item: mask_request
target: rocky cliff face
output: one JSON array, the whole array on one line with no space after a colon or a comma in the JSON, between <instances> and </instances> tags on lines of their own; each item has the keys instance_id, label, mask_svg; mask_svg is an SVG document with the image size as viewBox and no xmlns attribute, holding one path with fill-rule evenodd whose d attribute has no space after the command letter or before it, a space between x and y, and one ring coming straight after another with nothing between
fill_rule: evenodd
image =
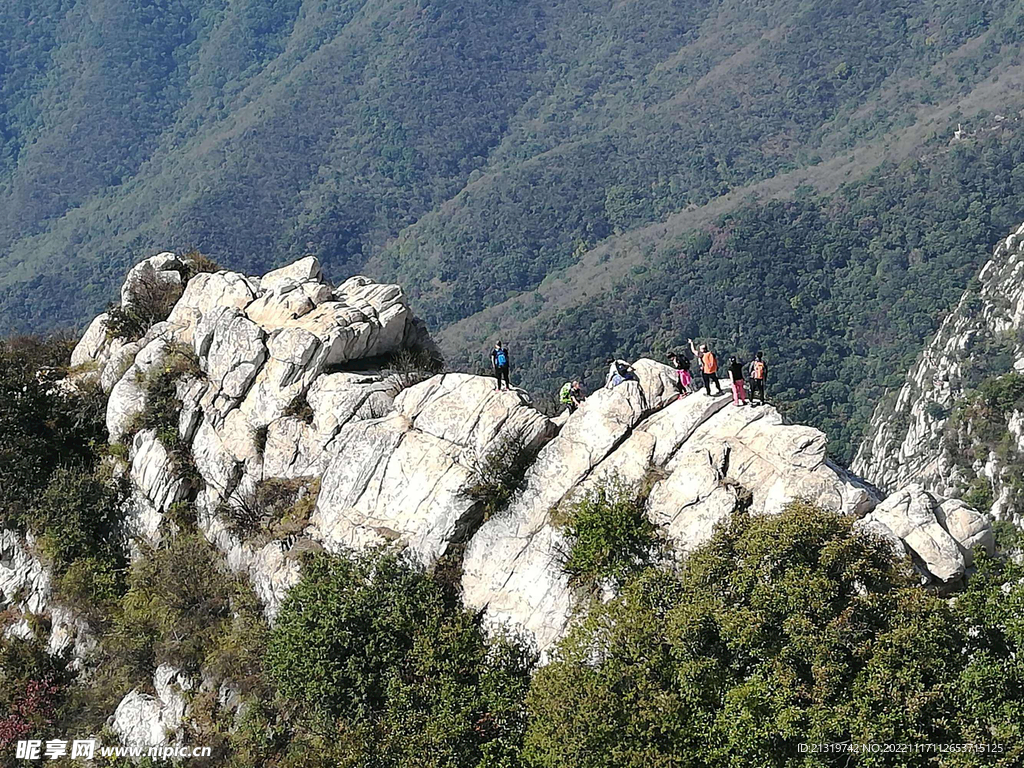
<instances>
[{"instance_id":1,"label":"rocky cliff face","mask_svg":"<svg viewBox=\"0 0 1024 768\"><path fill-rule=\"evenodd\" d=\"M893 399L878 405L869 435L861 445L852 467L854 471L881 488L892 491L912 481L941 496L960 496L976 481L991 484L992 512L996 517L1014 517L1014 456L1024 452L1024 412L1011 406L1006 413L985 413L985 420L1003 421L994 440L968 407L965 398L988 379L1024 372L1024 225L997 245L992 257L979 274L976 286L970 287L908 375L905 383Z\"/></svg>"},{"instance_id":2,"label":"rocky cliff face","mask_svg":"<svg viewBox=\"0 0 1024 768\"><path fill-rule=\"evenodd\" d=\"M156 545L175 533L174 512L183 501L196 506L200 531L222 551L227 567L250 578L271 620L301 573L301 552L323 548L331 552L382 545L406 547L430 567L441 558L458 560L464 601L494 624L509 624L530 634L543 652L564 635L578 601L560 562L567 545L560 523L562 506L606 481L649 486L646 512L682 555L710 537L713 527L743 503L770 515L797 498L858 518L914 560L925 582L954 584L969 566L972 545L991 546L991 530L982 515L912 485L882 503L874 490L827 459L825 435L808 427L787 424L771 406L736 408L724 397L678 396L674 371L649 359L636 362L640 380L593 393L573 415L552 420L535 409L525 391L497 392L491 379L460 373L428 373L395 360L430 357L434 347L397 288L354 276L336 288L325 280L315 259L308 258L258 278L223 271L197 275L183 285L179 275L188 271L173 254L162 254L132 269L122 294L123 306L138 301L139 285L161 284L175 301L169 315L134 342L116 337L109 314L96 317L73 354L79 377L95 377L109 394L106 416L111 442L121 442L132 490L130 522L134 536ZM134 693L117 710L114 726L130 743L155 743L179 721L190 682L163 668L154 684L157 697ZM503 510L485 519L484 505L472 491L495 456L509 456L510 449L529 457L524 490ZM251 536L239 524L271 485L308 500L308 516ZM4 542L0 584L9 599L40 600L45 578L37 562ZM173 424L147 426L158 379L172 401Z\"/></svg>"}]
</instances>

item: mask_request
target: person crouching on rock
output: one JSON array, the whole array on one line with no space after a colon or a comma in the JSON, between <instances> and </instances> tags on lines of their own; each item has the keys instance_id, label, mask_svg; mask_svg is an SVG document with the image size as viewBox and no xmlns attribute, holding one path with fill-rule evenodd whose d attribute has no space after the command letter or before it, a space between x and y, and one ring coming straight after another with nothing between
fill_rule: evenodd
<instances>
[{"instance_id":1,"label":"person crouching on rock","mask_svg":"<svg viewBox=\"0 0 1024 768\"><path fill-rule=\"evenodd\" d=\"M499 339L496 343L494 348L491 353L491 359L495 377L497 382L497 388L500 392L503 379L507 390L511 389L509 376L510 366L510 358L507 349L503 347L502 343Z\"/></svg>"},{"instance_id":2,"label":"person crouching on rock","mask_svg":"<svg viewBox=\"0 0 1024 768\"><path fill-rule=\"evenodd\" d=\"M627 381L634 381L639 382L639 377L636 373L634 368L627 362L621 359L609 358L605 361L609 366L608 373L606 379L606 388L613 388Z\"/></svg>"},{"instance_id":3,"label":"person crouching on rock","mask_svg":"<svg viewBox=\"0 0 1024 768\"><path fill-rule=\"evenodd\" d=\"M561 389L559 396L560 403L566 406L570 414L575 412L582 403L585 398L582 386L578 380L565 383Z\"/></svg>"}]
</instances>

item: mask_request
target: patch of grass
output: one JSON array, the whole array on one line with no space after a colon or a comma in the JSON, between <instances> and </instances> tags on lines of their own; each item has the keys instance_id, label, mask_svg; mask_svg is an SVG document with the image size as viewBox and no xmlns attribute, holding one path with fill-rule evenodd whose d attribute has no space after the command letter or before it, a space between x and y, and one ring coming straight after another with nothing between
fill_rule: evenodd
<instances>
[{"instance_id":1,"label":"patch of grass","mask_svg":"<svg viewBox=\"0 0 1024 768\"><path fill-rule=\"evenodd\" d=\"M320 479L300 478L294 479L272 478L260 482L253 491L236 493L220 507L219 512L226 520L231 531L244 540L254 540L262 537L269 540L280 539L299 533L304 530L315 507L320 489Z\"/></svg>"},{"instance_id":2,"label":"patch of grass","mask_svg":"<svg viewBox=\"0 0 1024 768\"><path fill-rule=\"evenodd\" d=\"M182 275L183 283L187 283L191 278L201 273L216 273L223 269L219 264L212 259L196 249L190 249L178 258L186 265L186 273Z\"/></svg>"}]
</instances>

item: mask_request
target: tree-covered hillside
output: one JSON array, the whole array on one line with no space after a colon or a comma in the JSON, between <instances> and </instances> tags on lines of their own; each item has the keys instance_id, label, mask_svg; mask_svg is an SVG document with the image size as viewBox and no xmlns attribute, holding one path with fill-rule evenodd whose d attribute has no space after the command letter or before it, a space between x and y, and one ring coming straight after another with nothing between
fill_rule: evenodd
<instances>
[{"instance_id":1,"label":"tree-covered hillside","mask_svg":"<svg viewBox=\"0 0 1024 768\"><path fill-rule=\"evenodd\" d=\"M654 251L665 251L683 221L705 223L751 194L788 197L801 179L824 192L866 175L883 160L915 158L924 165L960 119L976 127L1019 108L1021 3L1004 0L981 5L960 0L836 3L819 0L685 0L502 2L494 0L11 0L0 7L0 331L44 329L79 323L105 306L127 264L156 249L198 247L229 268L257 272L312 251L336 279L359 271L401 283L435 331L461 320L490 333L515 331L521 316L476 316L511 299L531 308L553 272L576 269L617 250L619 239L665 222ZM684 315L705 312L670 274L628 298L620 314L635 317L669 301L691 303ZM916 349L943 306L926 309L927 322L897 306L891 320L915 329L900 336L881 328L877 346ZM539 356L531 343L528 383L548 387L581 359ZM784 389L805 417L824 427L853 416L801 405L812 380L797 372ZM941 184L929 184L937 230L957 229L967 220ZM587 309L606 286L580 280L558 307ZM829 215L829 228L840 241L863 239L862 217ZM822 308L806 294L786 311L805 330ZM976 201L990 209L1005 205L1006 173ZM606 333L583 352L595 358L631 342ZM445 350L455 359L470 360L466 337L453 333ZM870 192L846 192L852 208L875 205ZM877 269L864 269L867 296L885 282ZM1005 222L997 216L976 240L989 242ZM785 248L780 218L767 249ZM806 331L778 344L822 340Z\"/></svg>"},{"instance_id":2,"label":"tree-covered hillside","mask_svg":"<svg viewBox=\"0 0 1024 768\"><path fill-rule=\"evenodd\" d=\"M769 394L795 422L815 424L829 435L832 455L847 462L885 389L899 386L926 338L930 338L992 251L993 244L1024 220L1024 134L1015 126L951 144L938 140L927 154L883 167L829 195L815 195L805 188L793 200L744 205L698 229L621 241L588 273L579 272L576 294L536 291L446 330L444 340L452 366L472 367L491 335L502 334L519 364L519 381L537 392L552 392L567 377L586 376L593 387L601 383L607 355L635 358L649 353L666 360L671 350L686 348L688 337L708 340L723 359L738 352L746 361L763 349L770 364ZM605 277L616 259L633 264L620 279Z\"/></svg>"}]
</instances>

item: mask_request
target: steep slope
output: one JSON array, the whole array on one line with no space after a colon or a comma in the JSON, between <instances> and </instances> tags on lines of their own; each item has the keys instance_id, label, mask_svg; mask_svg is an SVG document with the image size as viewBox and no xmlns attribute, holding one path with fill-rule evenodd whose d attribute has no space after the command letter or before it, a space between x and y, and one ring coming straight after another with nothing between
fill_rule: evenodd
<instances>
[{"instance_id":1,"label":"steep slope","mask_svg":"<svg viewBox=\"0 0 1024 768\"><path fill-rule=\"evenodd\" d=\"M1021 384L1024 361L1024 226L998 243L993 255L910 371L902 388L877 408L870 433L861 446L853 465L856 471L882 488L893 488L909 481L918 481L939 494L965 496L999 516L1019 520L1024 512L1021 456L1024 452L1024 388Z\"/></svg>"}]
</instances>

